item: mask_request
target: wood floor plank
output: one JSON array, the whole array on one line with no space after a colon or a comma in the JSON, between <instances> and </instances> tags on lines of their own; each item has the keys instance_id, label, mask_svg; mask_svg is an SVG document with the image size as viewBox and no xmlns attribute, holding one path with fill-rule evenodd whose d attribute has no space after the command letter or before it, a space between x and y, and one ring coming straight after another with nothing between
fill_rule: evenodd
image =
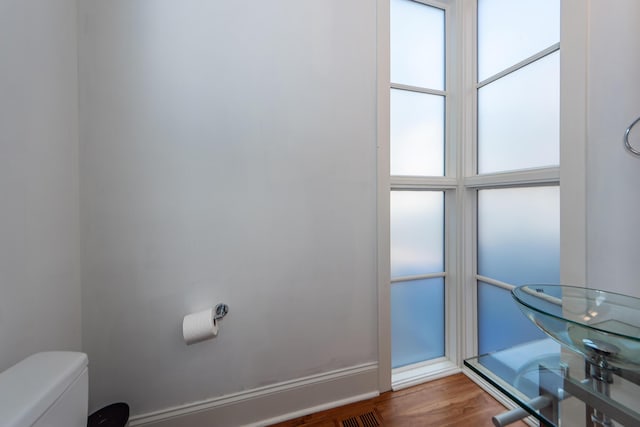
<instances>
[{"instance_id":1,"label":"wood floor plank","mask_svg":"<svg viewBox=\"0 0 640 427\"><path fill-rule=\"evenodd\" d=\"M342 420L349 420L348 425L368 426L372 419L379 421L381 427L426 427L430 426L445 427L493 427L491 417L506 410L500 403L462 374L458 374L395 392L384 393L375 398L312 414L273 425L270 427L343 427ZM373 413L366 418L364 425L359 416L370 412ZM515 427L528 427L525 423L519 422L511 425Z\"/></svg>"}]
</instances>

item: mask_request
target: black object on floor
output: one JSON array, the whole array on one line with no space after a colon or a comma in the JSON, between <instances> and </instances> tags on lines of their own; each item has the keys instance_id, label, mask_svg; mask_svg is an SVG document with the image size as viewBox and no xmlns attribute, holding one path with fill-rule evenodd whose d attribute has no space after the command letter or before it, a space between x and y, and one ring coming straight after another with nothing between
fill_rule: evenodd
<instances>
[{"instance_id":1,"label":"black object on floor","mask_svg":"<svg viewBox=\"0 0 640 427\"><path fill-rule=\"evenodd\" d=\"M129 407L126 403L118 402L107 406L95 412L88 417L87 427L125 427L127 424L129 416Z\"/></svg>"}]
</instances>

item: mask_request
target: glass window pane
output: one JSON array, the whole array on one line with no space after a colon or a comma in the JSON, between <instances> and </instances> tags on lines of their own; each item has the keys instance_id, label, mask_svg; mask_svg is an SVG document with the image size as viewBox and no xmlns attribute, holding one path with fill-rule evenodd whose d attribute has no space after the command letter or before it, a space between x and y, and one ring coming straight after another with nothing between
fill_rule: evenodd
<instances>
[{"instance_id":1,"label":"glass window pane","mask_svg":"<svg viewBox=\"0 0 640 427\"><path fill-rule=\"evenodd\" d=\"M559 283L560 278L559 267L560 237L559 214L559 187L533 187L526 188L492 189L478 191L478 274L515 285L530 283Z\"/></svg>"},{"instance_id":2,"label":"glass window pane","mask_svg":"<svg viewBox=\"0 0 640 427\"><path fill-rule=\"evenodd\" d=\"M525 1L503 0L478 0L478 80L481 81L559 42L560 22L560 0L531 0Z\"/></svg>"},{"instance_id":3,"label":"glass window pane","mask_svg":"<svg viewBox=\"0 0 640 427\"><path fill-rule=\"evenodd\" d=\"M391 107L390 127L391 131L390 158L390 165L391 175L416 176L444 176L444 124L445 102L444 97L440 96L402 90L391 89Z\"/></svg>"},{"instance_id":4,"label":"glass window pane","mask_svg":"<svg viewBox=\"0 0 640 427\"><path fill-rule=\"evenodd\" d=\"M508 348L515 345L547 337L544 333L540 330L522 313L513 300L509 291L483 282L478 282L478 353L482 354Z\"/></svg>"},{"instance_id":5,"label":"glass window pane","mask_svg":"<svg viewBox=\"0 0 640 427\"><path fill-rule=\"evenodd\" d=\"M426 191L392 191L390 209L391 271L391 277L399 277L440 272L444 272L444 192Z\"/></svg>"},{"instance_id":6,"label":"glass window pane","mask_svg":"<svg viewBox=\"0 0 640 427\"><path fill-rule=\"evenodd\" d=\"M444 281L441 277L434 279L395 283L391 284L391 309L392 367L395 368L435 358L444 356Z\"/></svg>"},{"instance_id":7,"label":"glass window pane","mask_svg":"<svg viewBox=\"0 0 640 427\"><path fill-rule=\"evenodd\" d=\"M391 47L391 82L422 87L431 89L444 90L445 81L444 72L445 46L444 30L445 24L445 16L443 10L408 0L392 0L390 5Z\"/></svg>"},{"instance_id":8,"label":"glass window pane","mask_svg":"<svg viewBox=\"0 0 640 427\"><path fill-rule=\"evenodd\" d=\"M481 88L478 92L478 174L555 165L559 165L559 53L556 52Z\"/></svg>"}]
</instances>

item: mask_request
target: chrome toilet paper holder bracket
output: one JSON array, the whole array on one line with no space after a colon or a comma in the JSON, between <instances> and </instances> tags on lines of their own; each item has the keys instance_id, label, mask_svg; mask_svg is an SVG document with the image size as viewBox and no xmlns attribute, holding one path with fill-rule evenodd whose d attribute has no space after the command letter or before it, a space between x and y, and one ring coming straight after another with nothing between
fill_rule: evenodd
<instances>
[{"instance_id":1,"label":"chrome toilet paper holder bracket","mask_svg":"<svg viewBox=\"0 0 640 427\"><path fill-rule=\"evenodd\" d=\"M225 303L220 303L215 306L214 311L215 312L214 316L214 320L218 321L225 317L226 315L229 311L228 305L224 304Z\"/></svg>"}]
</instances>

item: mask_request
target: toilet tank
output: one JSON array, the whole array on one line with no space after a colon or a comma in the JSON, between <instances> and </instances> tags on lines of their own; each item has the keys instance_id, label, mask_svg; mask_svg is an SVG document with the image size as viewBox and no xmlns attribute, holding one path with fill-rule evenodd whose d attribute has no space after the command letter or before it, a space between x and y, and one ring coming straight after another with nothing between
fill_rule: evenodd
<instances>
[{"instance_id":1,"label":"toilet tank","mask_svg":"<svg viewBox=\"0 0 640 427\"><path fill-rule=\"evenodd\" d=\"M8 427L86 427L88 406L88 373L87 366L88 360L86 354L75 352L56 352L35 353L0 374L0 425Z\"/></svg>"}]
</instances>

